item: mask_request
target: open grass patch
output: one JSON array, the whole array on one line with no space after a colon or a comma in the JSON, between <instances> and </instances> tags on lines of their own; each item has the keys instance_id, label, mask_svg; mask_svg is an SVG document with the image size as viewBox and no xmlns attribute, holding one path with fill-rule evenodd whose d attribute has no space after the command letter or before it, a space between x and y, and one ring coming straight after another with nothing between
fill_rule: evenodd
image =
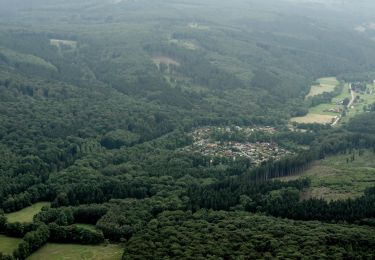
<instances>
[{"instance_id":1,"label":"open grass patch","mask_svg":"<svg viewBox=\"0 0 375 260\"><path fill-rule=\"evenodd\" d=\"M335 116L334 115L330 115L318 114L310 113L305 116L301 117L295 117L291 119L292 122L301 123L310 123L327 124L331 124L335 118Z\"/></svg>"},{"instance_id":2,"label":"open grass patch","mask_svg":"<svg viewBox=\"0 0 375 260\"><path fill-rule=\"evenodd\" d=\"M88 245L68 244L64 244L48 243L29 257L28 260L42 260L40 259L57 260L69 259L80 260L120 260L122 256L124 250L122 246L118 245L111 244L107 245L100 245L94 246Z\"/></svg>"},{"instance_id":3,"label":"open grass patch","mask_svg":"<svg viewBox=\"0 0 375 260\"><path fill-rule=\"evenodd\" d=\"M334 77L329 77L327 78L321 78L317 80L317 82L318 84L311 87L310 91L306 97L306 98L315 96L326 92L330 92L334 91L335 87L339 85L339 81Z\"/></svg>"},{"instance_id":4,"label":"open grass patch","mask_svg":"<svg viewBox=\"0 0 375 260\"><path fill-rule=\"evenodd\" d=\"M40 202L32 205L19 211L7 214L6 215L7 221L11 223L16 222L31 222L33 221L33 217L38 213L39 213L44 206L50 206L50 202Z\"/></svg>"},{"instance_id":5,"label":"open grass patch","mask_svg":"<svg viewBox=\"0 0 375 260\"><path fill-rule=\"evenodd\" d=\"M17 248L22 239L9 237L2 235L0 235L0 253L2 253L6 255L12 255L13 251Z\"/></svg>"}]
</instances>

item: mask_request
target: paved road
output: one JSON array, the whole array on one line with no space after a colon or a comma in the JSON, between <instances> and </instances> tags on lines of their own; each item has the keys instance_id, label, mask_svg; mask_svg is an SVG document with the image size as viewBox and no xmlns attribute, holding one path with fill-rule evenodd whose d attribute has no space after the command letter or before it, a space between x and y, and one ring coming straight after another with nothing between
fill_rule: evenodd
<instances>
[{"instance_id":1,"label":"paved road","mask_svg":"<svg viewBox=\"0 0 375 260\"><path fill-rule=\"evenodd\" d=\"M341 115L339 116L337 116L335 120L331 125L332 126L338 125L337 124L341 119Z\"/></svg>"},{"instance_id":2,"label":"paved road","mask_svg":"<svg viewBox=\"0 0 375 260\"><path fill-rule=\"evenodd\" d=\"M350 84L349 87L351 95L351 99L347 106L347 109L350 109L352 106L355 100L355 93L352 89L352 84ZM339 116L337 116L335 120L331 125L332 126L334 126L338 124L338 123L341 119L341 115Z\"/></svg>"},{"instance_id":3,"label":"paved road","mask_svg":"<svg viewBox=\"0 0 375 260\"><path fill-rule=\"evenodd\" d=\"M349 88L350 86L351 99L347 106L348 109L350 109L353 104L355 100L355 93L352 89L352 85L350 84Z\"/></svg>"}]
</instances>

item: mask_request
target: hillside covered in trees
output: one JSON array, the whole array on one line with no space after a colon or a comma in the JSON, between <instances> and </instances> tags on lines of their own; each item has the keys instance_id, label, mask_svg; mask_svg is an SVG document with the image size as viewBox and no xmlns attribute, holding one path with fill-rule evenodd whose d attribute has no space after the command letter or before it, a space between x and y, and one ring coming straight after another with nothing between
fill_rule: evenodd
<instances>
[{"instance_id":1,"label":"hillside covered in trees","mask_svg":"<svg viewBox=\"0 0 375 260\"><path fill-rule=\"evenodd\" d=\"M375 152L375 104L364 109L363 113L337 126L310 124L290 124L290 118L307 114L310 106L331 100L338 92L326 93L304 100L316 78L335 76L342 84L359 81L368 84L375 79L375 49L371 7L375 7L372 1L336 3L308 3L282 0L248 1L113 0L53 1L42 0L20 1L2 0L0 4L0 259L25 259L37 251L40 256L47 245L74 245L120 246L124 259L220 259L297 258L375 258L375 181L359 197L329 202L323 198L305 198L301 194L312 185L309 178L283 181L282 178L300 175L318 161L332 155L343 154L354 161L357 151ZM22 210L39 202L47 205L27 217L32 221L20 221L10 213L26 214ZM2 252L1 242L11 238L11 247Z\"/></svg>"}]
</instances>

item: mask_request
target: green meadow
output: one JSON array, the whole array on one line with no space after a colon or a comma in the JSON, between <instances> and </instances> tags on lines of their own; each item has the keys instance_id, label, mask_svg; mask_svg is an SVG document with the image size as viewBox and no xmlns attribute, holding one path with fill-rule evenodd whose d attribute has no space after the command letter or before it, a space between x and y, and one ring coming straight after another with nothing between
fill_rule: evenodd
<instances>
[{"instance_id":1,"label":"green meadow","mask_svg":"<svg viewBox=\"0 0 375 260\"><path fill-rule=\"evenodd\" d=\"M11 223L16 222L22 222L20 223L27 222L31 222L33 221L33 217L38 213L39 213L44 206L50 206L50 203L48 202L40 202L34 204L19 211L7 214L6 213L7 221Z\"/></svg>"}]
</instances>

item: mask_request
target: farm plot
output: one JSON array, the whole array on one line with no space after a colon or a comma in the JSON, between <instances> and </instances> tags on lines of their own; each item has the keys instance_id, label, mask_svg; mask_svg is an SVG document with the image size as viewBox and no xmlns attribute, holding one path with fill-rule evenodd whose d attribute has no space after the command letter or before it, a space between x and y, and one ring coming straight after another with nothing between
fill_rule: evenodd
<instances>
[{"instance_id":1,"label":"farm plot","mask_svg":"<svg viewBox=\"0 0 375 260\"><path fill-rule=\"evenodd\" d=\"M339 81L334 77L330 77L326 78L321 78L317 80L318 84L311 87L309 94L306 97L306 98L315 96L327 92L332 92L335 88L335 87L339 85Z\"/></svg>"}]
</instances>

